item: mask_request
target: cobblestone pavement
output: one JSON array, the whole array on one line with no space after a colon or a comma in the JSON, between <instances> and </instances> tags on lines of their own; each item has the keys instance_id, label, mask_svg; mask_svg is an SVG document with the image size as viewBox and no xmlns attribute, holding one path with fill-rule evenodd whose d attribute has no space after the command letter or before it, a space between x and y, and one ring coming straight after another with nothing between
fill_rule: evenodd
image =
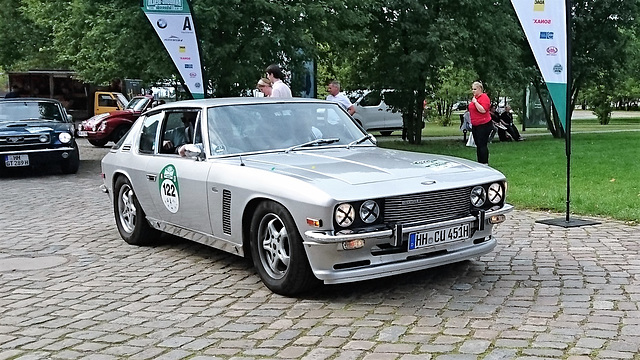
<instances>
[{"instance_id":1,"label":"cobblestone pavement","mask_svg":"<svg viewBox=\"0 0 640 360\"><path fill-rule=\"evenodd\" d=\"M346 285L324 286L302 298L287 298L273 294L264 287L249 263L241 258L170 236L154 247L131 247L119 238L107 196L100 192L99 160L109 149L96 149L82 141L82 163L78 175L61 175L54 170L33 175L17 173L1 176L2 204L0 219L0 359L309 359L364 359L371 360L406 359L471 360L478 359L640 359L640 235L638 227L607 221L600 225L566 229L539 224L534 222L554 215L516 210L497 230L499 244L495 251L479 259L401 276Z\"/></svg>"}]
</instances>

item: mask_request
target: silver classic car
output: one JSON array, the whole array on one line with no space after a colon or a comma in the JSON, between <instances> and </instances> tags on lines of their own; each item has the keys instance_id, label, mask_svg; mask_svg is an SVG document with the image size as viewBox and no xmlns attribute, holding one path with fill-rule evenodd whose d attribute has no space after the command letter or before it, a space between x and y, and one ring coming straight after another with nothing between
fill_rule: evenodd
<instances>
[{"instance_id":1,"label":"silver classic car","mask_svg":"<svg viewBox=\"0 0 640 360\"><path fill-rule=\"evenodd\" d=\"M310 99L227 98L176 102L154 108L141 116L130 130L102 160L104 184L101 188L111 196L118 231L127 244L152 245L162 231L235 254L251 258L264 284L275 293L291 296L305 291L320 282L331 284L357 281L405 273L469 259L492 251L497 244L492 232L493 225L501 223L512 206L506 203L506 179L500 172L475 162L452 157L383 149L338 104Z\"/></svg>"}]
</instances>

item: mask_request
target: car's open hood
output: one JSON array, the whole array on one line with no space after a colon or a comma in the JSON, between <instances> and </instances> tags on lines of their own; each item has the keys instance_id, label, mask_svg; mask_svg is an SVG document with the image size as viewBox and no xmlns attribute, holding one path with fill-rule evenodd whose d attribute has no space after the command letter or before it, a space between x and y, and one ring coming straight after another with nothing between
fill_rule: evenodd
<instances>
[{"instance_id":1,"label":"car's open hood","mask_svg":"<svg viewBox=\"0 0 640 360\"><path fill-rule=\"evenodd\" d=\"M396 181L400 179L421 178L446 179L460 177L472 172L485 169L489 172L497 173L495 170L471 161L452 157L429 154L400 151L371 147L361 148L337 148L322 150L311 150L293 151L289 153L277 153L254 155L244 157L245 166L251 166L311 180L323 180L332 179L355 185L388 181Z\"/></svg>"}]
</instances>

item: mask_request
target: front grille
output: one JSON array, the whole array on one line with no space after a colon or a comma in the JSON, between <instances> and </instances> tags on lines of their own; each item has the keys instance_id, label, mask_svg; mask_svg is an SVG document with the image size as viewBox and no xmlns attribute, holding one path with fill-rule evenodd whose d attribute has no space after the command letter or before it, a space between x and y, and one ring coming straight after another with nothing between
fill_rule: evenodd
<instances>
[{"instance_id":1,"label":"front grille","mask_svg":"<svg viewBox=\"0 0 640 360\"><path fill-rule=\"evenodd\" d=\"M471 188L460 188L431 192L420 193L393 197L385 199L384 214L384 221L388 223L429 223L450 220L470 215L471 206L470 195Z\"/></svg>"},{"instance_id":2,"label":"front grille","mask_svg":"<svg viewBox=\"0 0 640 360\"><path fill-rule=\"evenodd\" d=\"M0 136L0 147L17 147L33 145L41 145L49 143L49 135L47 135L48 140L44 143L39 139L42 134L29 134L25 135L20 135Z\"/></svg>"}]
</instances>

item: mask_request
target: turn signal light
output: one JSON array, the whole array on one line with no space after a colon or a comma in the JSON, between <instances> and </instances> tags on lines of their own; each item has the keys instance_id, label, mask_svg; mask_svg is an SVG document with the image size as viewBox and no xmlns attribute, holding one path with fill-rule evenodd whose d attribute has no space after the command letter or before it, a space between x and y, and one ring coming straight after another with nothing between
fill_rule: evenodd
<instances>
[{"instance_id":1,"label":"turn signal light","mask_svg":"<svg viewBox=\"0 0 640 360\"><path fill-rule=\"evenodd\" d=\"M309 218L307 218L306 221L309 226L317 227L321 227L322 225L322 220L313 219Z\"/></svg>"},{"instance_id":2,"label":"turn signal light","mask_svg":"<svg viewBox=\"0 0 640 360\"><path fill-rule=\"evenodd\" d=\"M350 250L359 249L363 247L364 247L365 241L362 239L356 239L354 240L344 241L342 244L343 249L346 250Z\"/></svg>"},{"instance_id":3,"label":"turn signal light","mask_svg":"<svg viewBox=\"0 0 640 360\"><path fill-rule=\"evenodd\" d=\"M494 215L490 217L489 222L492 224L498 224L503 222L506 220L506 216L502 214L498 215Z\"/></svg>"}]
</instances>

